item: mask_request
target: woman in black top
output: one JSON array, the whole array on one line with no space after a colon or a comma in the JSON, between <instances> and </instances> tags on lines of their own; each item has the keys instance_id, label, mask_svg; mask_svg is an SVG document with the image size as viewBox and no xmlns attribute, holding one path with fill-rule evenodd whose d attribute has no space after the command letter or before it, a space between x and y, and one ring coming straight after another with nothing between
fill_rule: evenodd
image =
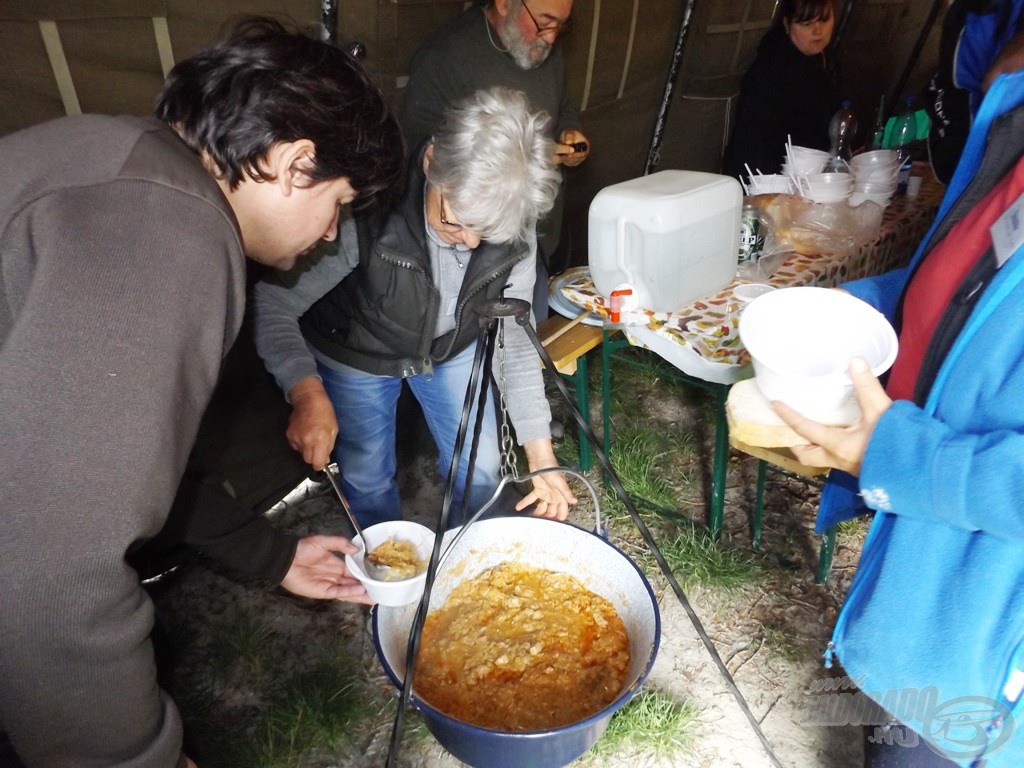
<instances>
[{"instance_id":1,"label":"woman in black top","mask_svg":"<svg viewBox=\"0 0 1024 768\"><path fill-rule=\"evenodd\" d=\"M741 84L735 127L723 159L723 173L734 176L747 176L746 166L766 174L779 173L784 159L787 136L795 145L824 150L830 149L829 123L838 106L827 48L832 38L834 19L832 0L781 0L776 21L760 42L757 57L746 73Z\"/></svg>"}]
</instances>

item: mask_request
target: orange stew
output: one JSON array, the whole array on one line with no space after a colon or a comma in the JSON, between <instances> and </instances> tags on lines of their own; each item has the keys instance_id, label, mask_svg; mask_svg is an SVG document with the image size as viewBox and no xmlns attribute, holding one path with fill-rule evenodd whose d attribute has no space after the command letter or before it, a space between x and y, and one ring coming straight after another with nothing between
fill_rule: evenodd
<instances>
[{"instance_id":1,"label":"orange stew","mask_svg":"<svg viewBox=\"0 0 1024 768\"><path fill-rule=\"evenodd\" d=\"M440 609L427 615L415 669L416 694L438 709L463 722L494 729L512 731L542 730L571 724L597 712L616 698L623 687L630 662L629 640L625 626L609 601L589 591L573 576L505 562L456 587Z\"/></svg>"}]
</instances>

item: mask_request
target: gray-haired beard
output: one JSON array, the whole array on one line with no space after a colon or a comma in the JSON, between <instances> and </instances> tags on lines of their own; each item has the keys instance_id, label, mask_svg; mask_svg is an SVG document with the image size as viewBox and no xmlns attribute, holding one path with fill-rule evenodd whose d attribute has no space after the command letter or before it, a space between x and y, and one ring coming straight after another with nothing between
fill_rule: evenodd
<instances>
[{"instance_id":1,"label":"gray-haired beard","mask_svg":"<svg viewBox=\"0 0 1024 768\"><path fill-rule=\"evenodd\" d=\"M522 69L527 70L537 68L546 61L552 49L552 45L546 41L538 38L535 42L531 43L525 40L513 18L509 15L497 30L499 38L516 64Z\"/></svg>"}]
</instances>

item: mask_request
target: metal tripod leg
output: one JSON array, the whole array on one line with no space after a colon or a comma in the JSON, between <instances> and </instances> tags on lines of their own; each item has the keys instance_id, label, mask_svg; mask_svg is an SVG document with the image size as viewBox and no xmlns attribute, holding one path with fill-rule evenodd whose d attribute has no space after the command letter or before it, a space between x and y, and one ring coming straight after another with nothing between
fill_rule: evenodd
<instances>
[{"instance_id":1,"label":"metal tripod leg","mask_svg":"<svg viewBox=\"0 0 1024 768\"><path fill-rule=\"evenodd\" d=\"M405 713L410 698L416 657L440 556L442 539L448 523L457 480L458 469L465 444L473 401L477 398L478 384L482 384L478 403L477 416L464 495L464 508L473 471L473 466L484 414L483 404L487 389L486 382L490 377L490 362L496 329L496 321L489 317L481 317L476 349L453 451L452 460L446 479L442 507L430 560L427 569L423 593L411 626L406 653L406 672L401 689L393 725L386 766L392 768L396 765Z\"/></svg>"}]
</instances>

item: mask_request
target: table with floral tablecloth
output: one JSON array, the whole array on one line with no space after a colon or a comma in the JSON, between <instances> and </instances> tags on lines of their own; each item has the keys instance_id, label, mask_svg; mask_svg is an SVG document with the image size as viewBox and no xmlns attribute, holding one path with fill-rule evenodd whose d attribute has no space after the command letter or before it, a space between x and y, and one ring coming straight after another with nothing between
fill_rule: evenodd
<instances>
[{"instance_id":1,"label":"table with floral tablecloth","mask_svg":"<svg viewBox=\"0 0 1024 768\"><path fill-rule=\"evenodd\" d=\"M707 527L717 540L723 525L725 480L729 449L725 407L727 392L733 382L750 375L749 357L738 336L739 318L745 302L734 293L738 287L750 281L737 276L726 288L668 314L640 310L621 313L622 326L607 325L602 348L602 395L604 418L604 454L611 456L610 389L609 369L614 350L623 346L614 331L621 329L631 346L647 349L677 367L681 378L710 391L714 396L716 425ZM775 287L808 286L830 287L852 280L883 273L907 264L932 223L945 189L926 172L918 197L897 196L883 212L877 236L861 246L832 253L792 253L763 281ZM574 268L553 281L551 307L569 316L582 310L591 310L586 321L597 325L611 316L604 297L597 292L586 268Z\"/></svg>"},{"instance_id":2,"label":"table with floral tablecloth","mask_svg":"<svg viewBox=\"0 0 1024 768\"><path fill-rule=\"evenodd\" d=\"M712 382L729 383L741 378L749 358L739 339L738 325L743 303L733 291L750 280L738 277L722 290L670 313L639 310L622 313L622 329L632 344L649 348L690 375ZM829 287L848 281L882 273L906 264L933 221L944 190L942 186L928 175L917 197L896 196L883 212L878 237L867 243L843 252L817 254L792 253L764 282L776 287L805 286ZM605 297L597 291L586 268L579 268L560 283L560 292L571 304L605 318L609 315Z\"/></svg>"}]
</instances>

